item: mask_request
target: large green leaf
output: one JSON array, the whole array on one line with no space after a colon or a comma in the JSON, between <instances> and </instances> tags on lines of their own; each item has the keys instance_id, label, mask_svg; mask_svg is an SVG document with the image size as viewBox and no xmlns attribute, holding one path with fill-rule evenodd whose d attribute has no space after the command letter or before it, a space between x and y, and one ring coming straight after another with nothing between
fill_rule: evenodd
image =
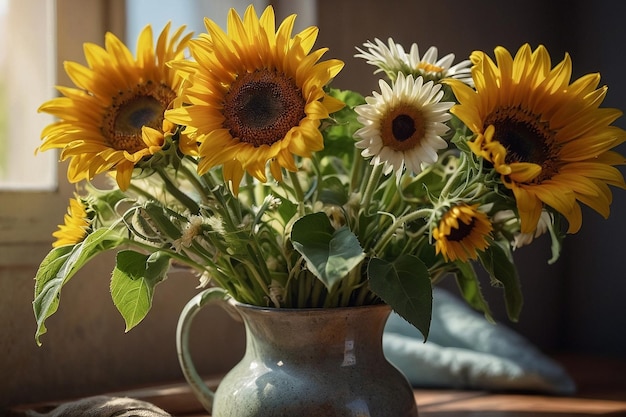
<instances>
[{"instance_id":1,"label":"large green leaf","mask_svg":"<svg viewBox=\"0 0 626 417\"><path fill-rule=\"evenodd\" d=\"M428 269L424 263L416 256L405 254L393 262L375 258L370 259L368 267L369 288L395 310L402 317L417 328L427 340L432 314L432 286Z\"/></svg>"},{"instance_id":2,"label":"large green leaf","mask_svg":"<svg viewBox=\"0 0 626 417\"><path fill-rule=\"evenodd\" d=\"M145 318L151 308L155 286L165 278L170 264L170 257L165 252L158 252L147 255L129 250L118 252L116 259L116 266L113 272L110 286L113 302L124 319L126 324L126 333Z\"/></svg>"},{"instance_id":3,"label":"large green leaf","mask_svg":"<svg viewBox=\"0 0 626 417\"><path fill-rule=\"evenodd\" d=\"M503 287L507 314L510 320L517 321L521 312L523 301L523 297L516 268L510 252L505 244L496 241L491 244L485 252L479 253L479 258L482 265L489 274L494 285L499 285Z\"/></svg>"},{"instance_id":4,"label":"large green leaf","mask_svg":"<svg viewBox=\"0 0 626 417\"><path fill-rule=\"evenodd\" d=\"M304 216L294 223L291 234L291 239L294 247L304 258L310 271L331 291L335 285L362 261L365 255L356 236L346 227L334 229L325 213L320 212Z\"/></svg>"},{"instance_id":5,"label":"large green leaf","mask_svg":"<svg viewBox=\"0 0 626 417\"><path fill-rule=\"evenodd\" d=\"M469 305L473 308L484 313L486 319L493 323L494 320L488 304L483 295L477 275L471 263L457 262L457 270L455 274L457 284L460 290L462 296Z\"/></svg>"},{"instance_id":6,"label":"large green leaf","mask_svg":"<svg viewBox=\"0 0 626 417\"><path fill-rule=\"evenodd\" d=\"M45 320L56 312L59 304L61 289L77 271L81 269L88 261L98 254L118 246L125 240L115 231L110 229L99 229L90 234L81 242L73 246L64 246L53 249L43 260L36 274L35 291L33 305L34 312L37 323L37 329L35 335L35 339L38 345L41 345L40 336L46 333Z\"/></svg>"}]
</instances>

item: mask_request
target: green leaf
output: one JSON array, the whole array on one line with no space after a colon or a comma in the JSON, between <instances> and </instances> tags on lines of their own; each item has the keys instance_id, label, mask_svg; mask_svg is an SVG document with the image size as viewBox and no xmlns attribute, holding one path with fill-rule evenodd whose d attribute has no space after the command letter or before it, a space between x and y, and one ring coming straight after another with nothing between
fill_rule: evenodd
<instances>
[{"instance_id":1,"label":"green leaf","mask_svg":"<svg viewBox=\"0 0 626 417\"><path fill-rule=\"evenodd\" d=\"M273 231L272 223L277 220L283 226L287 225L289 222L297 212L297 205L285 197L272 195L270 199L269 195L265 197L262 205L258 209L253 223L254 227L252 228L267 228ZM280 201L277 208L273 202L276 199Z\"/></svg>"},{"instance_id":2,"label":"green leaf","mask_svg":"<svg viewBox=\"0 0 626 417\"><path fill-rule=\"evenodd\" d=\"M108 221L112 222L120 217L115 208L122 200L129 198L125 193L118 189L104 190L99 189L91 183L85 183L85 191L90 197L86 203L93 212L97 214L101 221L107 222Z\"/></svg>"},{"instance_id":3,"label":"green leaf","mask_svg":"<svg viewBox=\"0 0 626 417\"><path fill-rule=\"evenodd\" d=\"M281 201L276 211L277 217L280 221L280 224L284 225L288 224L291 219L295 216L298 211L298 205L292 201L284 197L279 195L273 196ZM259 225L264 226L268 224L263 222Z\"/></svg>"},{"instance_id":4,"label":"green leaf","mask_svg":"<svg viewBox=\"0 0 626 417\"><path fill-rule=\"evenodd\" d=\"M172 221L172 217L179 216L179 214L162 205L154 201L149 201L144 204L143 214L147 215L156 226L158 232L165 235L171 240L175 240L180 238L182 234L181 230Z\"/></svg>"},{"instance_id":5,"label":"green leaf","mask_svg":"<svg viewBox=\"0 0 626 417\"><path fill-rule=\"evenodd\" d=\"M165 252L158 252L147 255L129 250L118 252L116 259L116 266L113 272L110 286L111 294L114 304L126 322L126 333L145 318L151 307L155 286L164 279L169 268L170 257Z\"/></svg>"},{"instance_id":6,"label":"green leaf","mask_svg":"<svg viewBox=\"0 0 626 417\"><path fill-rule=\"evenodd\" d=\"M393 262L389 262L378 258L373 258L369 261L368 270L369 285L372 291L393 308L396 312L420 331L426 340L428 336L432 314L432 286L428 269L424 263L416 256L404 254Z\"/></svg>"},{"instance_id":7,"label":"green leaf","mask_svg":"<svg viewBox=\"0 0 626 417\"><path fill-rule=\"evenodd\" d=\"M319 212L302 217L294 223L291 234L291 239L294 247L304 258L310 271L323 282L329 291L344 277L364 259L365 255L356 236L345 226L335 230L332 226L326 214Z\"/></svg>"},{"instance_id":8,"label":"green leaf","mask_svg":"<svg viewBox=\"0 0 626 417\"><path fill-rule=\"evenodd\" d=\"M46 284L54 279L59 271L67 260L73 250L75 250L75 246L67 245L53 248L46 256L41 263L36 274L35 291L35 297L40 294L41 294Z\"/></svg>"},{"instance_id":9,"label":"green leaf","mask_svg":"<svg viewBox=\"0 0 626 417\"><path fill-rule=\"evenodd\" d=\"M479 281L474 269L470 263L460 262L456 262L457 272L455 273L456 281L462 296L469 305L473 308L484 313L487 320L495 324L495 322L487 302L483 296Z\"/></svg>"},{"instance_id":10,"label":"green leaf","mask_svg":"<svg viewBox=\"0 0 626 417\"><path fill-rule=\"evenodd\" d=\"M170 267L170 262L171 258L169 254L161 251L157 251L149 255L146 263L146 267L145 274L144 278L150 282L155 282L155 284L161 281L165 278Z\"/></svg>"},{"instance_id":11,"label":"green leaf","mask_svg":"<svg viewBox=\"0 0 626 417\"><path fill-rule=\"evenodd\" d=\"M34 313L37 323L35 338L37 344L41 346L40 336L46 333L45 320L56 312L59 304L61 289L71 278L77 272L93 257L100 253L119 246L124 240L114 229L99 229L90 234L81 242L73 246L65 246L53 249L43 260L36 274L35 291L33 305Z\"/></svg>"},{"instance_id":12,"label":"green leaf","mask_svg":"<svg viewBox=\"0 0 626 417\"><path fill-rule=\"evenodd\" d=\"M516 268L511 255L508 245L496 241L491 244L485 252L479 253L479 258L482 265L489 274L494 285L501 285L504 291L505 303L508 317L512 321L517 321L521 312L523 302L523 298Z\"/></svg>"},{"instance_id":13,"label":"green leaf","mask_svg":"<svg viewBox=\"0 0 626 417\"><path fill-rule=\"evenodd\" d=\"M327 178L323 180L320 190L318 199L324 203L329 204L334 204L340 206L342 206L347 203L348 197L346 187L339 178L333 176Z\"/></svg>"},{"instance_id":14,"label":"green leaf","mask_svg":"<svg viewBox=\"0 0 626 417\"><path fill-rule=\"evenodd\" d=\"M351 158L354 153L354 140L345 140L353 138L354 132L363 126L357 119L357 114L353 109L354 107L365 103L364 97L358 93L348 90L340 90L330 88L328 94L346 103L345 107L331 115L333 123L321 130L324 137L324 150L315 153L321 157L328 156L336 157L342 160L346 157Z\"/></svg>"}]
</instances>

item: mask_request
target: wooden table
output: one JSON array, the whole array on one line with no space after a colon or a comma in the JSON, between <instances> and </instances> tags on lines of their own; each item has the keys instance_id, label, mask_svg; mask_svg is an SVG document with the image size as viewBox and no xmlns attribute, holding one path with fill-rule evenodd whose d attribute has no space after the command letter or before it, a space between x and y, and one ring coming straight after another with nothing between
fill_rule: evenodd
<instances>
[{"instance_id":1,"label":"wooden table","mask_svg":"<svg viewBox=\"0 0 626 417\"><path fill-rule=\"evenodd\" d=\"M546 395L510 393L496 393L480 391L438 390L417 389L415 393L420 417L549 417L626 416L626 361L600 358L591 358L576 356L565 356L558 358L575 380L579 389L578 394L572 397L562 397ZM132 397L153 403L175 416L198 417L208 417L185 383L178 382L170 384L108 394ZM41 412L54 408L58 403L41 404L17 406L10 410L9 416L23 416L26 410L35 409ZM219 382L219 378L207 379L209 386L214 386Z\"/></svg>"}]
</instances>

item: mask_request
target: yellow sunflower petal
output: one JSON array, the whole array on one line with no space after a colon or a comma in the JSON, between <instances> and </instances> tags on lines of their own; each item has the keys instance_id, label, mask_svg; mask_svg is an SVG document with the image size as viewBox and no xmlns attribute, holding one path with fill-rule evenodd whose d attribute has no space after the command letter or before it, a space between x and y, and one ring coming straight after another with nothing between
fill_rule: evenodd
<instances>
[{"instance_id":1,"label":"yellow sunflower petal","mask_svg":"<svg viewBox=\"0 0 626 417\"><path fill-rule=\"evenodd\" d=\"M478 258L478 252L484 250L489 246L490 238L490 234L493 228L486 214L478 210L476 205L471 205L461 204L452 207L444 213L438 225L434 229L432 233L435 243L435 249L437 254L441 253L446 261L454 261L458 260L464 262Z\"/></svg>"},{"instance_id":2,"label":"yellow sunflower petal","mask_svg":"<svg viewBox=\"0 0 626 417\"><path fill-rule=\"evenodd\" d=\"M234 195L238 194L240 184L243 177L245 171L243 169L240 163L236 161L231 161L224 164L223 167L223 175L225 182L229 184L231 188Z\"/></svg>"},{"instance_id":3,"label":"yellow sunflower petal","mask_svg":"<svg viewBox=\"0 0 626 417\"><path fill-rule=\"evenodd\" d=\"M319 30L316 26L310 26L300 32L295 36L298 40L304 54L308 54L310 52L314 45L318 35Z\"/></svg>"},{"instance_id":4,"label":"yellow sunflower petal","mask_svg":"<svg viewBox=\"0 0 626 417\"><path fill-rule=\"evenodd\" d=\"M331 96L326 95L322 100L323 105L326 107L327 111L331 114L336 112L344 108L346 104L342 101Z\"/></svg>"},{"instance_id":5,"label":"yellow sunflower petal","mask_svg":"<svg viewBox=\"0 0 626 417\"><path fill-rule=\"evenodd\" d=\"M145 144L149 147L161 147L164 141L164 137L163 132L149 127L144 126L142 129L142 138Z\"/></svg>"},{"instance_id":6,"label":"yellow sunflower petal","mask_svg":"<svg viewBox=\"0 0 626 417\"><path fill-rule=\"evenodd\" d=\"M612 195L609 188L606 184L595 180L594 189L600 192L596 195L581 193L577 193L577 199L581 202L597 212L606 219L609 217L610 211L610 205L612 201Z\"/></svg>"},{"instance_id":7,"label":"yellow sunflower petal","mask_svg":"<svg viewBox=\"0 0 626 417\"><path fill-rule=\"evenodd\" d=\"M509 165L510 169L509 174L514 181L522 183L529 182L536 178L540 174L542 170L541 166L533 163L516 163Z\"/></svg>"},{"instance_id":8,"label":"yellow sunflower petal","mask_svg":"<svg viewBox=\"0 0 626 417\"><path fill-rule=\"evenodd\" d=\"M86 208L77 196L69 200L68 210L64 217L64 224L58 226L58 230L51 234L57 239L51 246L56 247L66 245L73 245L82 241L86 236L90 225L90 221L86 212Z\"/></svg>"},{"instance_id":9,"label":"yellow sunflower petal","mask_svg":"<svg viewBox=\"0 0 626 417\"><path fill-rule=\"evenodd\" d=\"M119 188L123 191L127 190L130 185L132 174L134 168L134 164L129 161L125 161L120 163L116 165L116 174L115 178Z\"/></svg>"},{"instance_id":10,"label":"yellow sunflower petal","mask_svg":"<svg viewBox=\"0 0 626 417\"><path fill-rule=\"evenodd\" d=\"M520 233L533 233L535 230L539 220L542 210L542 202L534 194L527 191L526 189L518 187L514 187L513 190L515 197L520 219Z\"/></svg>"}]
</instances>

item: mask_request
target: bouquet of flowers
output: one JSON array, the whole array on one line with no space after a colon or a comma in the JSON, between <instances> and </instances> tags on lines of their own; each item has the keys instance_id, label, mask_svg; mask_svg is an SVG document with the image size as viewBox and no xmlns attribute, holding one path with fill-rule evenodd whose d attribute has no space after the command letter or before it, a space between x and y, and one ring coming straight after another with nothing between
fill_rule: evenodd
<instances>
[{"instance_id":1,"label":"bouquet of flowers","mask_svg":"<svg viewBox=\"0 0 626 417\"><path fill-rule=\"evenodd\" d=\"M135 57L115 35L107 33L104 46L84 44L87 67L71 61L64 66L76 87L58 87L60 96L44 103L39 110L58 118L43 131L40 150L61 149L60 160L69 160L67 179L79 185L52 248L37 271L34 302L37 344L46 331L45 320L58 309L62 287L93 257L110 250L118 251L110 285L112 298L130 330L149 313L154 291L173 266L187 268L199 276L200 286L214 285L242 303L279 308L327 308L386 303L427 336L431 318L433 286L446 277L454 278L465 301L491 318L475 266L485 269L492 285L502 287L509 317L515 321L522 306L522 294L512 252L547 232L553 243L549 263L558 259L562 237L581 229L581 202L608 218L612 195L609 186L626 187L617 166L626 160L612 149L626 139L626 132L612 125L622 112L600 106L607 92L596 73L571 81L572 65L569 55L553 67L546 48L524 45L513 55L502 47L495 48L495 60L480 50L456 65L452 53L441 58L433 46L422 55L416 43L407 51L393 40L368 42L357 48L356 57L364 59L383 77L370 97L332 87L332 81L345 64L337 59L322 60L327 48L313 50L318 28L312 26L292 36L295 15L276 25L273 9L268 6L259 17L251 5L242 17L231 9L226 32L210 19L205 19L206 32L196 36L166 25L154 44L151 26L140 33ZM94 185L93 178L102 177L104 185Z\"/></svg>"}]
</instances>

